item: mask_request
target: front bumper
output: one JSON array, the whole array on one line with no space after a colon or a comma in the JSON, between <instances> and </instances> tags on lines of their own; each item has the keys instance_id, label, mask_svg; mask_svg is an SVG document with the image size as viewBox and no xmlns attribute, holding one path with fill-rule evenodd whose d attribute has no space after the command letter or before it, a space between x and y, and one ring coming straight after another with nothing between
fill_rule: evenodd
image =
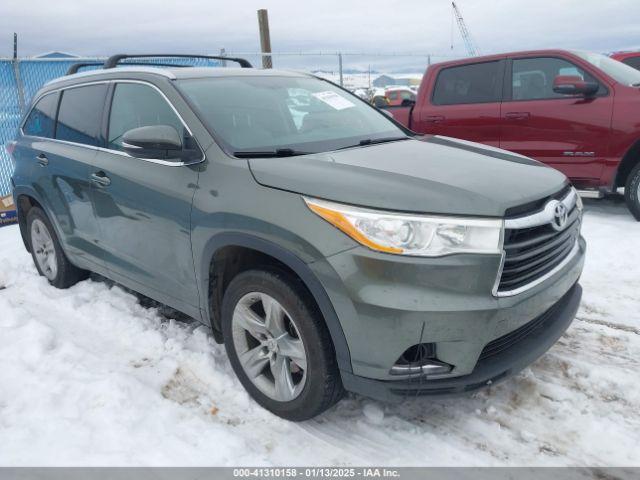
<instances>
[{"instance_id":1,"label":"front bumper","mask_svg":"<svg viewBox=\"0 0 640 480\"><path fill-rule=\"evenodd\" d=\"M521 371L545 353L562 335L572 322L579 307L583 289L576 283L555 306L543 314L544 319L525 337L500 353L479 361L471 374L458 377L428 380L421 376L399 381L388 381L366 378L344 372L342 378L344 386L347 390L385 401L395 401L410 397L423 395L442 396L462 394L499 382Z\"/></svg>"},{"instance_id":2,"label":"front bumper","mask_svg":"<svg viewBox=\"0 0 640 480\"><path fill-rule=\"evenodd\" d=\"M564 267L542 283L525 292L509 297L495 297L492 292L500 262L500 256L484 255L462 255L425 259L379 254L363 247L345 251L310 265L321 282L330 298L347 340L352 370L342 370L343 384L349 390L369 396L388 399L418 393L458 393L471 390L520 370L537 358L555 342L570 323L578 307L581 291L578 281L582 270L586 248L584 238L578 241L579 251ZM390 374L390 369L406 349L419 343L432 343L435 347L437 360L453 366L449 374L437 376L398 376ZM484 348L493 341L519 329L546 313L551 312L543 322L543 328L527 333L527 337L505 352L480 362Z\"/></svg>"}]
</instances>

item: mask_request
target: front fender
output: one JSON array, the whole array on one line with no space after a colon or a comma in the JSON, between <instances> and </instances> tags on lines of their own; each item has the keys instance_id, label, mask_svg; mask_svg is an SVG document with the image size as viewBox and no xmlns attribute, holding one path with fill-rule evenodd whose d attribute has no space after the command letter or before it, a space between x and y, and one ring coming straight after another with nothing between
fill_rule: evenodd
<instances>
[{"instance_id":1,"label":"front fender","mask_svg":"<svg viewBox=\"0 0 640 480\"><path fill-rule=\"evenodd\" d=\"M324 318L332 339L336 354L338 365L341 370L352 371L350 354L344 333L334 308L324 287L306 263L297 256L284 248L272 242L249 234L238 232L224 232L211 237L203 248L200 265L196 267L201 300L201 309L204 313L203 317L208 320L212 318L209 299L210 265L217 250L230 246L242 247L254 250L274 258L287 266L301 279L315 300Z\"/></svg>"}]
</instances>

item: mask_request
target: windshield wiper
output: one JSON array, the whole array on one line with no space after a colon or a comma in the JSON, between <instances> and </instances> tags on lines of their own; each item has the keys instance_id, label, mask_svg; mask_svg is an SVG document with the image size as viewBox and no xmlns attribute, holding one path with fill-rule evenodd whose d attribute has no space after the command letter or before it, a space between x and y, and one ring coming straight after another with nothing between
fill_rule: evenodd
<instances>
[{"instance_id":1,"label":"windshield wiper","mask_svg":"<svg viewBox=\"0 0 640 480\"><path fill-rule=\"evenodd\" d=\"M409 138L410 137L404 136L400 136L402 137L390 137L375 139L364 139L359 142L359 146L363 146L368 145L384 143L396 141L405 140Z\"/></svg>"},{"instance_id":2,"label":"windshield wiper","mask_svg":"<svg viewBox=\"0 0 640 480\"><path fill-rule=\"evenodd\" d=\"M407 136L399 136L397 137L386 137L382 138L374 139L369 138L360 140L358 144L345 146L340 148L339 150L360 146L364 146L378 144L391 142L405 140L411 138Z\"/></svg>"},{"instance_id":3,"label":"windshield wiper","mask_svg":"<svg viewBox=\"0 0 640 480\"><path fill-rule=\"evenodd\" d=\"M267 151L239 151L233 152L233 156L240 158L266 158L285 157L305 155L311 154L312 152L300 151L289 148L280 148L275 150Z\"/></svg>"}]
</instances>

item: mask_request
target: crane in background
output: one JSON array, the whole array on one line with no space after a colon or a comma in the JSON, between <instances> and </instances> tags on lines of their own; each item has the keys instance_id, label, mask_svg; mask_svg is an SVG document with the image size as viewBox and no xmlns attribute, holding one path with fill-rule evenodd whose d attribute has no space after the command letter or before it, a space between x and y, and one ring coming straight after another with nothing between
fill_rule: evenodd
<instances>
[{"instance_id":1,"label":"crane in background","mask_svg":"<svg viewBox=\"0 0 640 480\"><path fill-rule=\"evenodd\" d=\"M480 52L478 48L475 45L467 28L461 13L457 6L455 2L452 1L452 5L453 15L456 21L467 50L468 54L471 56L478 56ZM453 40L451 47L453 50Z\"/></svg>"}]
</instances>

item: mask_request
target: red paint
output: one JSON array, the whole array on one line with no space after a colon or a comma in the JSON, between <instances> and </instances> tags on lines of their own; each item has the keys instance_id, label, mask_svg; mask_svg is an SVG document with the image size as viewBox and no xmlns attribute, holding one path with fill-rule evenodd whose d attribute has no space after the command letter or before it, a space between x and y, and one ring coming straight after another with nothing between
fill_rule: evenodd
<instances>
[{"instance_id":1,"label":"red paint","mask_svg":"<svg viewBox=\"0 0 640 480\"><path fill-rule=\"evenodd\" d=\"M637 69L640 64L640 51L636 51L634 52L617 52L610 55L613 59L620 61L629 65Z\"/></svg>"},{"instance_id":2,"label":"red paint","mask_svg":"<svg viewBox=\"0 0 640 480\"><path fill-rule=\"evenodd\" d=\"M623 185L625 168L620 169L621 175L616 179L619 167L627 154L626 164L640 161L640 152L635 159L632 148L640 139L640 88L623 85L595 66L570 52L554 50L514 53L472 58L437 64L428 68L423 78L414 107L400 107L389 109L396 119L418 133L446 135L496 146L537 159L564 172L578 188L599 188L610 190ZM516 80L512 79L512 60L550 57L566 61L590 75L601 87L597 94L590 96L579 95L542 99L515 99L524 82L535 81L536 72L529 72L524 68L516 72ZM436 105L432 97L438 74L448 67L499 60L505 80L497 101L490 103L472 103L453 105ZM589 82L581 81L570 73L562 73L554 78L554 87L574 83L576 88L587 88ZM516 65L531 65L525 61Z\"/></svg>"}]
</instances>

